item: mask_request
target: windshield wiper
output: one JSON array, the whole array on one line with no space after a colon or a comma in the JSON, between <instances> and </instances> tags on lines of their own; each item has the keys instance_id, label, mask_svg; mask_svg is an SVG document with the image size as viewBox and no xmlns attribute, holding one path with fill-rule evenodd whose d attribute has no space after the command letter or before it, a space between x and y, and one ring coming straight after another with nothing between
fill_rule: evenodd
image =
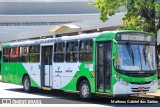
<instances>
[{"instance_id":1,"label":"windshield wiper","mask_svg":"<svg viewBox=\"0 0 160 107\"><path fill-rule=\"evenodd\" d=\"M149 47L149 42L145 44L145 49L144 47L143 52L145 63L146 66L146 60L147 54L146 53L148 53L148 49L147 52L146 51L147 47Z\"/></svg>"},{"instance_id":2,"label":"windshield wiper","mask_svg":"<svg viewBox=\"0 0 160 107\"><path fill-rule=\"evenodd\" d=\"M132 59L133 67L134 65L134 57L133 50L129 42L126 42L126 45L129 55Z\"/></svg>"}]
</instances>

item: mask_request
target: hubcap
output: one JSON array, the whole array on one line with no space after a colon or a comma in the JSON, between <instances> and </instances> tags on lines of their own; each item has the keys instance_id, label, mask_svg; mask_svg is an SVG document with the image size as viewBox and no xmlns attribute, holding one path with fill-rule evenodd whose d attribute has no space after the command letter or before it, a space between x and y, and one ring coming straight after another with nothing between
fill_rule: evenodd
<instances>
[{"instance_id":1,"label":"hubcap","mask_svg":"<svg viewBox=\"0 0 160 107\"><path fill-rule=\"evenodd\" d=\"M89 86L87 84L83 84L81 90L83 96L86 97L89 95Z\"/></svg>"},{"instance_id":2,"label":"hubcap","mask_svg":"<svg viewBox=\"0 0 160 107\"><path fill-rule=\"evenodd\" d=\"M24 84L25 89L28 90L29 88L29 80L27 79L25 79Z\"/></svg>"}]
</instances>

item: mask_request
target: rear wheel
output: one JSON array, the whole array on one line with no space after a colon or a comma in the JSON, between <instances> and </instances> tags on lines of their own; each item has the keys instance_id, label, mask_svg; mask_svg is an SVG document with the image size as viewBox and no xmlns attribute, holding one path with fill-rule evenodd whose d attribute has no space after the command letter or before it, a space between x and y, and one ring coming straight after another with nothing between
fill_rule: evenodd
<instances>
[{"instance_id":1,"label":"rear wheel","mask_svg":"<svg viewBox=\"0 0 160 107\"><path fill-rule=\"evenodd\" d=\"M80 84L79 89L80 93L80 97L83 99L87 99L91 98L91 91L89 82L87 80L83 80Z\"/></svg>"},{"instance_id":2,"label":"rear wheel","mask_svg":"<svg viewBox=\"0 0 160 107\"><path fill-rule=\"evenodd\" d=\"M25 76L23 80L23 85L24 91L29 93L31 90L31 85L29 76Z\"/></svg>"}]
</instances>

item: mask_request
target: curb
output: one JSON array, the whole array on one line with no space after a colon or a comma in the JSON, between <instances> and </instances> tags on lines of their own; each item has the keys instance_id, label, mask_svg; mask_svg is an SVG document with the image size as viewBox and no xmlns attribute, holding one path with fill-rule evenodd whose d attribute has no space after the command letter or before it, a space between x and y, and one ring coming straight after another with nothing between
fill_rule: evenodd
<instances>
[{"instance_id":1,"label":"curb","mask_svg":"<svg viewBox=\"0 0 160 107\"><path fill-rule=\"evenodd\" d=\"M155 95L156 100L157 99L160 99L160 95L158 96Z\"/></svg>"},{"instance_id":2,"label":"curb","mask_svg":"<svg viewBox=\"0 0 160 107\"><path fill-rule=\"evenodd\" d=\"M155 99L159 99L160 97L160 96L159 92L155 94L149 93L151 94L146 94L146 95L154 97Z\"/></svg>"}]
</instances>

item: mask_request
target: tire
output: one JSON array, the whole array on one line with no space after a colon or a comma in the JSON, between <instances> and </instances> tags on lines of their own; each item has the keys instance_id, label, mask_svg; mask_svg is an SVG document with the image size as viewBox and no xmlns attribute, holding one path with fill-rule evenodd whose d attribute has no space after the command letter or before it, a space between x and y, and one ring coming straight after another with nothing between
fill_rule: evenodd
<instances>
[{"instance_id":1,"label":"tire","mask_svg":"<svg viewBox=\"0 0 160 107\"><path fill-rule=\"evenodd\" d=\"M29 76L25 76L23 80L23 87L24 91L28 93L31 92L31 85Z\"/></svg>"},{"instance_id":2,"label":"tire","mask_svg":"<svg viewBox=\"0 0 160 107\"><path fill-rule=\"evenodd\" d=\"M80 83L79 90L80 94L79 92L81 98L84 99L90 99L91 97L91 90L89 82L86 80L84 80Z\"/></svg>"}]
</instances>

